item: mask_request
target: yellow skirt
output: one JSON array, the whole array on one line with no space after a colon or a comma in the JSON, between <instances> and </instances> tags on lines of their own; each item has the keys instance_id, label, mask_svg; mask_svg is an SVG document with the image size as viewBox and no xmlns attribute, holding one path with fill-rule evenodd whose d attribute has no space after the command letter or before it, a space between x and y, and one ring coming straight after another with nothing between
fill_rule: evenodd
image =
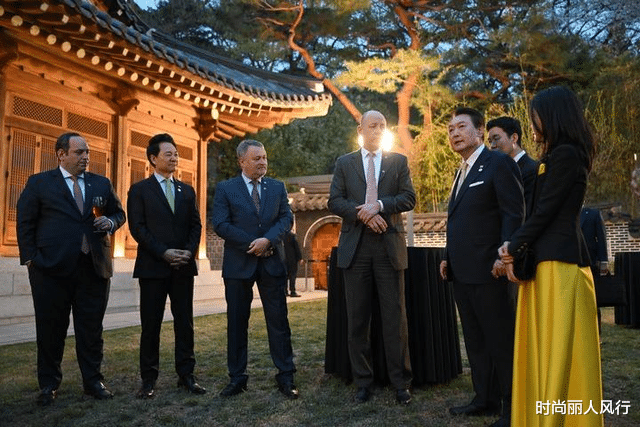
<instances>
[{"instance_id":1,"label":"yellow skirt","mask_svg":"<svg viewBox=\"0 0 640 427\"><path fill-rule=\"evenodd\" d=\"M595 291L592 274L589 268L555 261L546 261L538 264L535 279L520 286L516 322L511 426L517 427L586 427L603 426L603 417L600 413L602 396L601 366Z\"/></svg>"}]
</instances>

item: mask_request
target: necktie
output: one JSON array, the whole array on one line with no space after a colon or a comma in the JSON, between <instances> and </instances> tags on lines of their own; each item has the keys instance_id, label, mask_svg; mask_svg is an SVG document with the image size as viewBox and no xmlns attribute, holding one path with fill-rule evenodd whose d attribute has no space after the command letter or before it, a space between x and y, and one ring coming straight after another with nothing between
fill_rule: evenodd
<instances>
[{"instance_id":1,"label":"necktie","mask_svg":"<svg viewBox=\"0 0 640 427\"><path fill-rule=\"evenodd\" d=\"M82 193L78 181L78 176L69 176L73 182L73 192L74 198L79 209L82 215L84 209L84 205ZM86 235L83 232L81 248L82 253L87 254L89 253L90 249Z\"/></svg>"},{"instance_id":2,"label":"necktie","mask_svg":"<svg viewBox=\"0 0 640 427\"><path fill-rule=\"evenodd\" d=\"M165 178L165 194L168 202L173 213L174 211L175 213L175 207L174 196L172 186L173 188L173 184L171 179L167 178L166 180Z\"/></svg>"},{"instance_id":3,"label":"necktie","mask_svg":"<svg viewBox=\"0 0 640 427\"><path fill-rule=\"evenodd\" d=\"M459 176L455 195L456 198L458 194L466 177L466 173L467 169L468 166L466 162L464 162L461 168Z\"/></svg>"},{"instance_id":4,"label":"necktie","mask_svg":"<svg viewBox=\"0 0 640 427\"><path fill-rule=\"evenodd\" d=\"M255 180L250 181L252 182L253 188L251 194L254 204L259 214L260 210L260 197L258 191L258 189L259 181Z\"/></svg>"},{"instance_id":5,"label":"necktie","mask_svg":"<svg viewBox=\"0 0 640 427\"><path fill-rule=\"evenodd\" d=\"M375 177L375 170L374 159L376 155L375 153L368 153L367 155L369 159L368 164L366 180L366 194L365 203L369 204L376 203L378 197L377 190L377 185Z\"/></svg>"}]
</instances>

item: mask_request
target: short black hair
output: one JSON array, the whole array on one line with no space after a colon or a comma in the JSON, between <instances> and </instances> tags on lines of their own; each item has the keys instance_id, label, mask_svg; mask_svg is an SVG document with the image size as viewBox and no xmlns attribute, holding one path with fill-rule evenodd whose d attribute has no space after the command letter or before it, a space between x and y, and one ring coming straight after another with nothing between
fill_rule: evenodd
<instances>
[{"instance_id":1,"label":"short black hair","mask_svg":"<svg viewBox=\"0 0 640 427\"><path fill-rule=\"evenodd\" d=\"M467 107L457 107L451 117L455 117L461 115L466 115L470 116L472 122L475 128L480 129L484 127L484 115L479 111L473 108Z\"/></svg>"},{"instance_id":2,"label":"short black hair","mask_svg":"<svg viewBox=\"0 0 640 427\"><path fill-rule=\"evenodd\" d=\"M518 119L506 116L503 116L498 118L490 120L485 127L487 131L495 127L500 127L510 138L513 134L517 134L518 138L516 142L519 147L521 147L522 131L521 125Z\"/></svg>"},{"instance_id":3,"label":"short black hair","mask_svg":"<svg viewBox=\"0 0 640 427\"><path fill-rule=\"evenodd\" d=\"M166 133L161 133L163 134L158 134L152 137L149 141L148 146L146 150L146 154L150 164L155 168L155 164L151 160L151 155L158 157L160 150L160 144L165 142L173 145L177 150L177 147L172 136Z\"/></svg>"},{"instance_id":4,"label":"short black hair","mask_svg":"<svg viewBox=\"0 0 640 427\"><path fill-rule=\"evenodd\" d=\"M75 132L69 132L63 134L58 137L55 146L55 152L57 153L60 149L64 150L65 154L68 154L70 145L70 139L74 137L82 137L81 135Z\"/></svg>"}]
</instances>

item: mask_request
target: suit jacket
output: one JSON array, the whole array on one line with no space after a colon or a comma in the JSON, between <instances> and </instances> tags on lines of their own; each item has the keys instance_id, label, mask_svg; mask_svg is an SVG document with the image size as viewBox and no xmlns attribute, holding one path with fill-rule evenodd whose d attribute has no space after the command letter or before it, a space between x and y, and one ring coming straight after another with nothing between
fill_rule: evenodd
<instances>
[{"instance_id":1,"label":"suit jacket","mask_svg":"<svg viewBox=\"0 0 640 427\"><path fill-rule=\"evenodd\" d=\"M592 266L599 267L599 262L608 262L606 232L603 220L599 210L585 207L581 210L580 217L580 227L586 243L590 260Z\"/></svg>"},{"instance_id":2,"label":"suit jacket","mask_svg":"<svg viewBox=\"0 0 640 427\"><path fill-rule=\"evenodd\" d=\"M268 239L277 252L272 256L262 258L264 267L269 274L275 277L286 276L286 268L284 262L284 251L282 241L285 233L291 228L293 220L285 187L282 182L274 179L263 177L261 183L260 211L258 213L242 176L237 177L218 183L216 187L213 206L212 219L214 230L221 238L225 240L222 273L223 278L234 279L247 279L253 276L258 266L258 256L246 253L251 242L258 238L264 237Z\"/></svg>"},{"instance_id":3,"label":"suit jacket","mask_svg":"<svg viewBox=\"0 0 640 427\"><path fill-rule=\"evenodd\" d=\"M405 232L401 213L412 209L415 205L415 194L412 184L406 157L401 154L382 152L380 175L378 179L378 198L384 205L381 215L389 226L383 234L384 247L395 270L407 269L407 256ZM342 223L337 254L337 267L342 268L348 268L351 264L362 234L366 227L362 222L358 220L356 206L365 203L366 185L361 150L359 150L342 156L337 160L330 190L330 197L328 203L329 210L342 218Z\"/></svg>"},{"instance_id":4,"label":"suit jacket","mask_svg":"<svg viewBox=\"0 0 640 427\"><path fill-rule=\"evenodd\" d=\"M491 283L496 281L491 272L494 262L498 257L498 249L522 223L524 215L524 199L518 166L510 157L500 152L488 150L485 146L464 181L457 197L452 193L448 207L447 246L448 273L451 280L454 276L460 282L472 284Z\"/></svg>"},{"instance_id":5,"label":"suit jacket","mask_svg":"<svg viewBox=\"0 0 640 427\"><path fill-rule=\"evenodd\" d=\"M526 152L517 162L521 173L524 191L526 214L526 218L530 215L532 211L535 184L538 166L537 162L530 157Z\"/></svg>"},{"instance_id":6,"label":"suit jacket","mask_svg":"<svg viewBox=\"0 0 640 427\"><path fill-rule=\"evenodd\" d=\"M127 210L129 217L129 227L132 235L138 244L137 253L133 274L133 278L161 278L168 277L171 273L173 268L162 257L166 249L177 249L188 250L194 255L188 264L180 267L187 274L197 275L196 260L202 228L194 189L189 185L174 179L175 196L174 200L175 214L171 209L161 185L153 174L148 178L132 185L128 193Z\"/></svg>"},{"instance_id":7,"label":"suit jacket","mask_svg":"<svg viewBox=\"0 0 640 427\"><path fill-rule=\"evenodd\" d=\"M54 276L66 276L75 268L81 251L83 233L86 237L91 249L91 253L96 274L103 278L110 278L113 272L111 246L111 242L108 232L96 232L93 225L94 217L92 210L94 198L101 197L104 204L103 212L114 224L113 232L125 223L125 214L121 204L109 180L105 177L88 172L84 172L85 200L83 212L79 210L75 200L59 168L33 175L29 178L17 204L17 233L21 264L31 260L33 265L41 269L47 274Z\"/></svg>"},{"instance_id":8,"label":"suit jacket","mask_svg":"<svg viewBox=\"0 0 640 427\"><path fill-rule=\"evenodd\" d=\"M509 251L514 257L518 257L529 247L533 247L537 262L552 260L578 265L582 267L590 266L587 247L580 229L578 218L586 190L588 171L574 146L567 144L560 144L540 162L535 189L533 211L525 223L511 238Z\"/></svg>"},{"instance_id":9,"label":"suit jacket","mask_svg":"<svg viewBox=\"0 0 640 427\"><path fill-rule=\"evenodd\" d=\"M302 254L296 236L293 232L288 231L283 238L284 251L285 255L285 261L288 269L295 267L302 257Z\"/></svg>"}]
</instances>

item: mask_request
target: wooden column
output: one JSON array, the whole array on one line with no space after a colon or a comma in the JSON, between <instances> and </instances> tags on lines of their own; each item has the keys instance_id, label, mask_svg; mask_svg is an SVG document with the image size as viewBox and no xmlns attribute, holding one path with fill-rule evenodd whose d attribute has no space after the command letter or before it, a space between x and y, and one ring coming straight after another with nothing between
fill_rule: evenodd
<instances>
[{"instance_id":1,"label":"wooden column","mask_svg":"<svg viewBox=\"0 0 640 427\"><path fill-rule=\"evenodd\" d=\"M127 154L127 150L129 143L128 135L129 131L127 116L132 109L140 103L133 89L123 87L114 92L114 96L110 103L111 106L117 114L114 133L115 137L115 148L114 152L115 174L112 181L116 192L126 211L127 195L129 184L129 159ZM115 234L114 239L114 257L125 257L125 232L120 232Z\"/></svg>"},{"instance_id":2,"label":"wooden column","mask_svg":"<svg viewBox=\"0 0 640 427\"><path fill-rule=\"evenodd\" d=\"M5 123L7 98L6 90L8 69L10 63L18 58L17 45L14 41L0 31L0 72L0 254L5 254L5 249L3 243L5 238L4 233L6 209L8 202L8 173L10 153L9 149L10 143L10 136L5 127Z\"/></svg>"},{"instance_id":3,"label":"wooden column","mask_svg":"<svg viewBox=\"0 0 640 427\"><path fill-rule=\"evenodd\" d=\"M196 109L197 117L195 128L199 135L198 146L198 160L197 177L195 189L199 197L199 207L203 230L201 237L199 256L200 259L206 259L207 235L206 231L209 225L207 223L207 194L208 172L208 143L215 130L216 126L215 121L212 120L210 110L202 109Z\"/></svg>"}]
</instances>

